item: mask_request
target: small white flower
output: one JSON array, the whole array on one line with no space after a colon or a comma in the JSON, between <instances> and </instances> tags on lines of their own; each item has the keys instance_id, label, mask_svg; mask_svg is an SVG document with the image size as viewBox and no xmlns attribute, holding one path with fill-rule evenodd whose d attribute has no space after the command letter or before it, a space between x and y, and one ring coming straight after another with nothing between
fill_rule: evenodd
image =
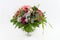
<instances>
[{"instance_id":1,"label":"small white flower","mask_svg":"<svg viewBox=\"0 0 60 40\"><path fill-rule=\"evenodd\" d=\"M27 19L30 20L30 17Z\"/></svg>"},{"instance_id":2,"label":"small white flower","mask_svg":"<svg viewBox=\"0 0 60 40\"><path fill-rule=\"evenodd\" d=\"M26 12L29 14L31 14L31 11Z\"/></svg>"},{"instance_id":3,"label":"small white flower","mask_svg":"<svg viewBox=\"0 0 60 40\"><path fill-rule=\"evenodd\" d=\"M28 18L30 15L31 14L26 13L25 12L24 17Z\"/></svg>"},{"instance_id":4,"label":"small white flower","mask_svg":"<svg viewBox=\"0 0 60 40\"><path fill-rule=\"evenodd\" d=\"M30 18L26 18L25 21L28 22L29 22Z\"/></svg>"},{"instance_id":5,"label":"small white flower","mask_svg":"<svg viewBox=\"0 0 60 40\"><path fill-rule=\"evenodd\" d=\"M19 22L21 22L21 17L18 17L17 20Z\"/></svg>"},{"instance_id":6,"label":"small white flower","mask_svg":"<svg viewBox=\"0 0 60 40\"><path fill-rule=\"evenodd\" d=\"M28 10L31 12L33 12L33 9L31 8Z\"/></svg>"}]
</instances>

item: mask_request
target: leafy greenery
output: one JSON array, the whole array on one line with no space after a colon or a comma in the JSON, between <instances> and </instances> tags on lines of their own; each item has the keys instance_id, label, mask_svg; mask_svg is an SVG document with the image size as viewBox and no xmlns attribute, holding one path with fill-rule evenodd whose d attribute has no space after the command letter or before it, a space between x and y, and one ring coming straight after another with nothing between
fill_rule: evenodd
<instances>
[{"instance_id":1,"label":"leafy greenery","mask_svg":"<svg viewBox=\"0 0 60 40\"><path fill-rule=\"evenodd\" d=\"M36 6L33 6L32 8L35 12L38 8Z\"/></svg>"},{"instance_id":2,"label":"leafy greenery","mask_svg":"<svg viewBox=\"0 0 60 40\"><path fill-rule=\"evenodd\" d=\"M34 28L39 27L39 22L37 21L33 22L35 23L31 23L31 24Z\"/></svg>"},{"instance_id":3,"label":"leafy greenery","mask_svg":"<svg viewBox=\"0 0 60 40\"><path fill-rule=\"evenodd\" d=\"M26 31L26 32L32 32L34 29L33 28L39 27L40 22L39 21L35 21L34 23L28 23L24 25L21 22L17 22L16 19L13 18L13 19L11 19L11 21L13 24L16 25L16 27L21 28L23 27L24 31ZM34 27L32 28L32 27Z\"/></svg>"},{"instance_id":4,"label":"leafy greenery","mask_svg":"<svg viewBox=\"0 0 60 40\"><path fill-rule=\"evenodd\" d=\"M13 25L17 23L17 20L13 18L12 17L11 22L13 22Z\"/></svg>"},{"instance_id":5,"label":"leafy greenery","mask_svg":"<svg viewBox=\"0 0 60 40\"><path fill-rule=\"evenodd\" d=\"M32 26L28 23L29 24L24 25L24 30L29 33L30 32L34 31L33 30Z\"/></svg>"},{"instance_id":6,"label":"leafy greenery","mask_svg":"<svg viewBox=\"0 0 60 40\"><path fill-rule=\"evenodd\" d=\"M11 22L14 23L12 24L18 26L19 29L20 27L21 29L22 25L19 21L18 23L17 20L13 18L12 20L11 18Z\"/></svg>"},{"instance_id":7,"label":"leafy greenery","mask_svg":"<svg viewBox=\"0 0 60 40\"><path fill-rule=\"evenodd\" d=\"M20 28L23 27L22 23L21 22L17 22L16 25L16 27Z\"/></svg>"}]
</instances>

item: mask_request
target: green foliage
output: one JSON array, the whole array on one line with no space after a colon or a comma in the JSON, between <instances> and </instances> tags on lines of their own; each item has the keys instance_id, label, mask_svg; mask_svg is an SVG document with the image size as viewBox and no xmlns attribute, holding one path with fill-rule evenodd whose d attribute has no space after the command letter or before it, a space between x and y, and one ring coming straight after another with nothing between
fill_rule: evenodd
<instances>
[{"instance_id":1,"label":"green foliage","mask_svg":"<svg viewBox=\"0 0 60 40\"><path fill-rule=\"evenodd\" d=\"M42 20L41 25L42 23L42 28L44 31L44 24Z\"/></svg>"},{"instance_id":2,"label":"green foliage","mask_svg":"<svg viewBox=\"0 0 60 40\"><path fill-rule=\"evenodd\" d=\"M42 18L42 22L46 23L47 22L46 18L44 14L46 12L42 13L44 15L39 17Z\"/></svg>"},{"instance_id":3,"label":"green foliage","mask_svg":"<svg viewBox=\"0 0 60 40\"><path fill-rule=\"evenodd\" d=\"M17 23L16 19L12 18L11 21L12 23L13 21L13 25Z\"/></svg>"},{"instance_id":4,"label":"green foliage","mask_svg":"<svg viewBox=\"0 0 60 40\"><path fill-rule=\"evenodd\" d=\"M16 27L20 28L24 25L21 24L21 22L17 22L17 20L13 18L12 20L11 18L11 22L14 24L12 25L16 25Z\"/></svg>"},{"instance_id":5,"label":"green foliage","mask_svg":"<svg viewBox=\"0 0 60 40\"><path fill-rule=\"evenodd\" d=\"M46 22L47 23L46 17L45 16L43 12L42 14L44 15L39 17L43 19L40 21L42 25L42 29L44 30L44 26Z\"/></svg>"},{"instance_id":6,"label":"green foliage","mask_svg":"<svg viewBox=\"0 0 60 40\"><path fill-rule=\"evenodd\" d=\"M36 6L33 6L32 8L35 12L38 8Z\"/></svg>"},{"instance_id":7,"label":"green foliage","mask_svg":"<svg viewBox=\"0 0 60 40\"><path fill-rule=\"evenodd\" d=\"M20 28L23 27L22 23L21 22L17 22L16 25L16 27Z\"/></svg>"},{"instance_id":8,"label":"green foliage","mask_svg":"<svg viewBox=\"0 0 60 40\"><path fill-rule=\"evenodd\" d=\"M11 19L11 22L17 26L15 27L22 28L23 27L24 31L28 32L28 33L33 31L34 29L33 28L39 27L40 22L38 21L33 22L35 23L28 23L24 25L22 25L22 23L21 22L17 22L16 19Z\"/></svg>"},{"instance_id":9,"label":"green foliage","mask_svg":"<svg viewBox=\"0 0 60 40\"><path fill-rule=\"evenodd\" d=\"M32 26L28 23L29 24L24 25L24 30L29 33L30 32L34 31L33 30Z\"/></svg>"},{"instance_id":10,"label":"green foliage","mask_svg":"<svg viewBox=\"0 0 60 40\"><path fill-rule=\"evenodd\" d=\"M36 21L33 23L30 24L35 28L40 26L38 25L41 24L37 21Z\"/></svg>"}]
</instances>

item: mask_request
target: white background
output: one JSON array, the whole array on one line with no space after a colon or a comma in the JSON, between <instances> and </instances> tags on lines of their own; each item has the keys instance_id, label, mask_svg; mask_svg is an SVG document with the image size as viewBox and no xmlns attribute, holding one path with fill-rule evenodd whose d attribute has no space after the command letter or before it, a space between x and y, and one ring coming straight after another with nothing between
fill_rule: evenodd
<instances>
[{"instance_id":1,"label":"white background","mask_svg":"<svg viewBox=\"0 0 60 40\"><path fill-rule=\"evenodd\" d=\"M0 0L0 40L60 40L60 0ZM34 5L37 5L40 4L39 10L40 8L43 12L46 11L46 14L48 22L50 22L51 25L52 23L53 29L49 27L51 26L47 25L45 27L44 34L41 32L43 32L41 28L41 27L36 29L32 34L31 32L32 36L28 37L30 36L26 36L25 32L24 32L20 29L16 28L16 30L14 27L10 21L10 20L15 13L20 7L24 5L28 5L33 6Z\"/></svg>"}]
</instances>

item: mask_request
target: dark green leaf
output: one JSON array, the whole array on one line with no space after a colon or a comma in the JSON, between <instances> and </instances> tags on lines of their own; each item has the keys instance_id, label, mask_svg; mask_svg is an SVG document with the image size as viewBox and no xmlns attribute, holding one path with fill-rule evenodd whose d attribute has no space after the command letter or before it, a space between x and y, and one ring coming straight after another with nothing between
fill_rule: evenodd
<instances>
[{"instance_id":1,"label":"dark green leaf","mask_svg":"<svg viewBox=\"0 0 60 40\"><path fill-rule=\"evenodd\" d=\"M31 24L34 28L39 27L39 25L38 21L33 22L35 23L31 23Z\"/></svg>"},{"instance_id":2,"label":"dark green leaf","mask_svg":"<svg viewBox=\"0 0 60 40\"><path fill-rule=\"evenodd\" d=\"M35 12L38 8L35 6L31 8L34 10Z\"/></svg>"},{"instance_id":3,"label":"dark green leaf","mask_svg":"<svg viewBox=\"0 0 60 40\"><path fill-rule=\"evenodd\" d=\"M13 25L17 23L16 19L12 18L14 19L11 19L11 22L13 22Z\"/></svg>"},{"instance_id":4,"label":"dark green leaf","mask_svg":"<svg viewBox=\"0 0 60 40\"><path fill-rule=\"evenodd\" d=\"M32 26L28 24L27 23L24 27L24 30L29 33L30 32L34 31L33 30Z\"/></svg>"},{"instance_id":5,"label":"dark green leaf","mask_svg":"<svg viewBox=\"0 0 60 40\"><path fill-rule=\"evenodd\" d=\"M18 22L17 21L16 27L20 28L23 27L22 23Z\"/></svg>"}]
</instances>

